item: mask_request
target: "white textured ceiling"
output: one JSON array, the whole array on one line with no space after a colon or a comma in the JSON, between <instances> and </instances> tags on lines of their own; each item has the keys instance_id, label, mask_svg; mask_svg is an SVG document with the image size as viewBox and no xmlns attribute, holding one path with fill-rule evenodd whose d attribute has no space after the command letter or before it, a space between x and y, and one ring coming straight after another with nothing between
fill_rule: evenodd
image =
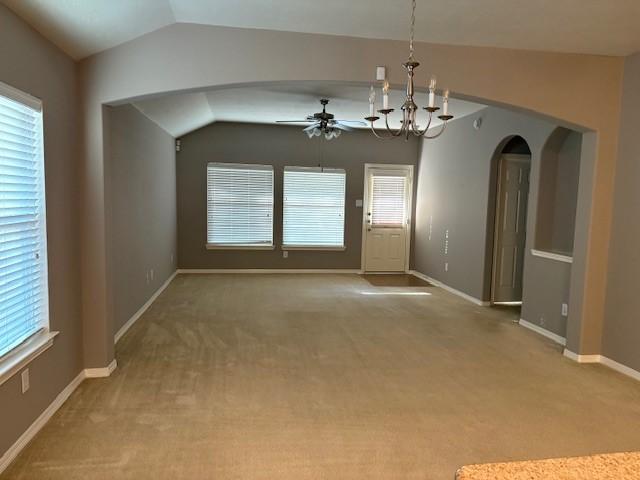
<instances>
[{"instance_id":1,"label":"white textured ceiling","mask_svg":"<svg viewBox=\"0 0 640 480\"><path fill-rule=\"evenodd\" d=\"M204 24L402 40L407 38L407 23L409 10L409 0L81 0L0 0L24 18L43 34L75 58L82 58L135 38L148 32L176 22ZM611 55L626 55L640 50L640 0L418 0L416 34L418 40L446 44L471 45Z\"/></svg>"},{"instance_id":2,"label":"white textured ceiling","mask_svg":"<svg viewBox=\"0 0 640 480\"><path fill-rule=\"evenodd\" d=\"M215 121L275 124L277 120L300 120L322 109L319 100L327 97L330 101L326 111L335 115L335 119L361 120L369 113L368 98L369 92L368 87L332 83L308 82L290 83L284 82L279 84L214 90L197 93L183 93L168 95L134 103L135 107L173 136L178 137ZM458 117L473 114L486 106L456 99L451 99L450 107L451 113ZM390 106L398 109L404 99L404 92L392 90L390 94ZM391 115L391 127L399 127L400 115L396 112ZM421 106L425 106L427 101L427 93L417 93L417 99ZM426 119L426 112L418 115L423 125ZM381 108L379 98L377 108ZM304 124L300 123L300 129L304 128ZM434 125L440 124L439 119Z\"/></svg>"}]
</instances>

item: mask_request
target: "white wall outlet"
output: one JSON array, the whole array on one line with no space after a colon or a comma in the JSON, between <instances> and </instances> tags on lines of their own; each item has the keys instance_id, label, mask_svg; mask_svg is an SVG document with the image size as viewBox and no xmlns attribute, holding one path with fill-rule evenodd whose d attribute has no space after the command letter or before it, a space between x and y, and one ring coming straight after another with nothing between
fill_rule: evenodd
<instances>
[{"instance_id":1,"label":"white wall outlet","mask_svg":"<svg viewBox=\"0 0 640 480\"><path fill-rule=\"evenodd\" d=\"M447 272L449 268L449 266L448 262L445 262L444 266L445 272Z\"/></svg>"},{"instance_id":2,"label":"white wall outlet","mask_svg":"<svg viewBox=\"0 0 640 480\"><path fill-rule=\"evenodd\" d=\"M567 303L563 303L562 305L561 312L562 316L568 317L568 305Z\"/></svg>"},{"instance_id":3,"label":"white wall outlet","mask_svg":"<svg viewBox=\"0 0 640 480\"><path fill-rule=\"evenodd\" d=\"M363 200L361 199L357 199L355 202L356 207L362 208L363 206Z\"/></svg>"},{"instance_id":4,"label":"white wall outlet","mask_svg":"<svg viewBox=\"0 0 640 480\"><path fill-rule=\"evenodd\" d=\"M379 81L384 81L386 78L386 67L384 66L377 66L376 69L376 80Z\"/></svg>"},{"instance_id":5,"label":"white wall outlet","mask_svg":"<svg viewBox=\"0 0 640 480\"><path fill-rule=\"evenodd\" d=\"M288 258L288 251L284 250L283 253L283 258Z\"/></svg>"},{"instance_id":6,"label":"white wall outlet","mask_svg":"<svg viewBox=\"0 0 640 480\"><path fill-rule=\"evenodd\" d=\"M21 374L22 386L22 392L23 394L27 392L29 390L30 386L30 381L29 370L28 368L24 370L23 370Z\"/></svg>"},{"instance_id":7,"label":"white wall outlet","mask_svg":"<svg viewBox=\"0 0 640 480\"><path fill-rule=\"evenodd\" d=\"M539 325L540 324L542 326L544 326L546 322L544 318L545 317L540 317Z\"/></svg>"}]
</instances>

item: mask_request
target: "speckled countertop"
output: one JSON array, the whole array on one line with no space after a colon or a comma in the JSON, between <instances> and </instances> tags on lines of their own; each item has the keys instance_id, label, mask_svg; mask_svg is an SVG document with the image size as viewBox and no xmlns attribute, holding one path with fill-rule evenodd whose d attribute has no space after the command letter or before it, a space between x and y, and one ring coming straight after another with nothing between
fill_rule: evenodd
<instances>
[{"instance_id":1,"label":"speckled countertop","mask_svg":"<svg viewBox=\"0 0 640 480\"><path fill-rule=\"evenodd\" d=\"M456 474L456 480L614 480L621 480L640 479L640 452L603 454L590 456L514 462L471 465L460 468Z\"/></svg>"}]
</instances>

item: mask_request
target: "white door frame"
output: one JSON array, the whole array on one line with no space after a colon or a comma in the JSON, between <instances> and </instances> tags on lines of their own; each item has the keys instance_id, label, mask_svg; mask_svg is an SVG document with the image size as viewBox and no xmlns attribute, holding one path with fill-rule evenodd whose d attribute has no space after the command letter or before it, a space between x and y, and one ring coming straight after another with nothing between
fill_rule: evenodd
<instances>
[{"instance_id":1,"label":"white door frame","mask_svg":"<svg viewBox=\"0 0 640 480\"><path fill-rule=\"evenodd\" d=\"M410 260L411 234L413 226L413 220L412 216L413 210L413 200L414 178L413 176L414 166L406 164L389 164L365 163L364 168L364 186L362 227L361 262L361 273L365 273L366 240L367 224L367 211L369 199L369 187L368 182L370 171L378 169L385 170L397 170L406 172L409 182L407 221L407 232L405 236L405 273L410 273Z\"/></svg>"}]
</instances>

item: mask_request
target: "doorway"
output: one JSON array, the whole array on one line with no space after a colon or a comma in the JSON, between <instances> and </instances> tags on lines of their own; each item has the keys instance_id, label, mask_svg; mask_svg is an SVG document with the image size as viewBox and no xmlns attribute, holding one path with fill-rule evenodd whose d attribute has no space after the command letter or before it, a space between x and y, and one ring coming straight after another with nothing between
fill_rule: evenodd
<instances>
[{"instance_id":1,"label":"doorway","mask_svg":"<svg viewBox=\"0 0 640 480\"><path fill-rule=\"evenodd\" d=\"M413 165L381 165L365 164L365 173L363 221L362 270L366 272L376 272L383 273L408 271L409 264L413 178Z\"/></svg>"},{"instance_id":2,"label":"doorway","mask_svg":"<svg viewBox=\"0 0 640 480\"><path fill-rule=\"evenodd\" d=\"M516 305L522 303L522 286L526 239L526 229L531 159L531 153L528 146L522 137L515 137L506 144L499 158L498 165L497 192L495 207L495 216L491 300L492 304L509 304Z\"/></svg>"}]
</instances>

